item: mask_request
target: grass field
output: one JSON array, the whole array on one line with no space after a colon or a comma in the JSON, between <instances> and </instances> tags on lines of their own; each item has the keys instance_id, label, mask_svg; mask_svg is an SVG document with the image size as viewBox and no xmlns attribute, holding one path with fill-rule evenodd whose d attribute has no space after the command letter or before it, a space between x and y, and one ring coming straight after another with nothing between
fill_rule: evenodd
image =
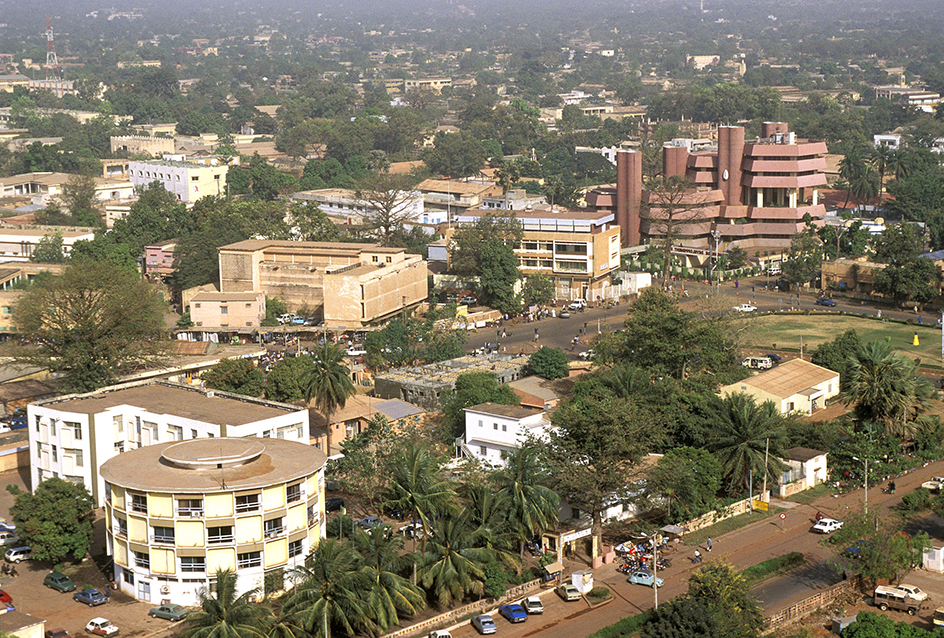
<instances>
[{"instance_id":1,"label":"grass field","mask_svg":"<svg viewBox=\"0 0 944 638\"><path fill-rule=\"evenodd\" d=\"M941 367L941 330L932 325L911 325L846 315L821 313L811 314L790 314L785 313L749 317L751 328L747 341L751 346L760 350L783 350L799 352L802 344L803 353L808 353L821 343L831 340L849 329L855 329L863 342L888 338L896 350L909 357L919 357L927 367ZM915 347L912 340L917 331L920 345Z\"/></svg>"}]
</instances>

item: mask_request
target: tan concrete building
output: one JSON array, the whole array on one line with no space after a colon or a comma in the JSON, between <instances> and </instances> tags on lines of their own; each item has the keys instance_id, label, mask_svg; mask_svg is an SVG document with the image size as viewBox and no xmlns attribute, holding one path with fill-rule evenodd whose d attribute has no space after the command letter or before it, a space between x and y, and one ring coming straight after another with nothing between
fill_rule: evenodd
<instances>
[{"instance_id":1,"label":"tan concrete building","mask_svg":"<svg viewBox=\"0 0 944 638\"><path fill-rule=\"evenodd\" d=\"M13 92L16 87L22 87L28 90L30 81L30 77L20 74L10 74L8 75L0 75L0 91L7 92Z\"/></svg>"},{"instance_id":2,"label":"tan concrete building","mask_svg":"<svg viewBox=\"0 0 944 638\"><path fill-rule=\"evenodd\" d=\"M614 294L609 275L620 267L621 229L615 222L615 215L610 211L577 211L549 207L529 210L515 211L514 215L523 226L522 242L514 248L519 260L519 269L523 275L542 274L551 278L554 284L556 298L569 300L578 299L593 300L598 297L605 298ZM472 209L455 217L457 226L473 224L482 216L496 213L486 209Z\"/></svg>"},{"instance_id":3,"label":"tan concrete building","mask_svg":"<svg viewBox=\"0 0 944 638\"><path fill-rule=\"evenodd\" d=\"M114 136L110 138L111 152L125 151L133 155L145 153L154 156L160 156L164 154L171 154L175 152L174 139L167 137L141 136L132 135L130 136Z\"/></svg>"},{"instance_id":4,"label":"tan concrete building","mask_svg":"<svg viewBox=\"0 0 944 638\"><path fill-rule=\"evenodd\" d=\"M114 558L113 579L124 593L136 599L156 603L166 599L188 606L199 604L199 592L210 586L217 569L231 569L236 576L237 594L256 588L274 593L282 590L292 569L301 566L324 535L324 469L327 459L324 453L303 443L278 439L204 438L182 442L162 443L134 450L110 459L101 468L106 490L105 509L106 552Z\"/></svg>"},{"instance_id":5,"label":"tan concrete building","mask_svg":"<svg viewBox=\"0 0 944 638\"><path fill-rule=\"evenodd\" d=\"M197 327L209 328L214 327L223 329L258 328L265 318L266 312L265 294L261 292L233 293L200 292L189 302L191 319Z\"/></svg>"},{"instance_id":6,"label":"tan concrete building","mask_svg":"<svg viewBox=\"0 0 944 638\"><path fill-rule=\"evenodd\" d=\"M722 387L719 394L724 397L737 393L742 393L753 397L758 404L771 400L782 414L797 413L809 415L815 410L825 408L827 400L840 394L840 373L816 365L801 359L792 359L751 377Z\"/></svg>"},{"instance_id":7,"label":"tan concrete building","mask_svg":"<svg viewBox=\"0 0 944 638\"><path fill-rule=\"evenodd\" d=\"M441 93L443 88L452 86L452 78L442 77L437 77L433 78L428 78L406 79L403 82L405 91L416 89L420 89L429 90L437 94Z\"/></svg>"},{"instance_id":8,"label":"tan concrete building","mask_svg":"<svg viewBox=\"0 0 944 638\"><path fill-rule=\"evenodd\" d=\"M406 308L422 302L428 295L426 261L399 248L387 248L372 244L259 240L248 240L220 247L220 290L225 293L253 291L279 298L294 308L302 306L321 308L325 322L330 326L358 327L386 320Z\"/></svg>"}]
</instances>

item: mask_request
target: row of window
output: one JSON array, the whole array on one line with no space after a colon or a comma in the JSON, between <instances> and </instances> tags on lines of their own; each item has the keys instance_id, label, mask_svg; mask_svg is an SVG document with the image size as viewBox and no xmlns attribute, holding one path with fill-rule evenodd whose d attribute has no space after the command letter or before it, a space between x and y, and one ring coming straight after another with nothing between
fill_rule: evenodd
<instances>
[{"instance_id":1,"label":"row of window","mask_svg":"<svg viewBox=\"0 0 944 638\"><path fill-rule=\"evenodd\" d=\"M177 515L183 517L202 517L204 513L203 498L177 498L176 503ZM235 499L235 510L238 514L261 510L261 494L256 492L251 494L237 495ZM129 492L128 509L133 512L148 514L147 494ZM303 484L300 482L286 486L286 503L293 503L301 501L304 495ZM110 492L107 498L110 502Z\"/></svg>"},{"instance_id":2,"label":"row of window","mask_svg":"<svg viewBox=\"0 0 944 638\"><path fill-rule=\"evenodd\" d=\"M183 573L206 573L206 556L185 556L179 558L179 571ZM257 568L262 566L262 551L257 551L237 553L237 569ZM150 569L150 558L148 553L144 552L132 551L135 566L144 569ZM299 556L304 552L303 539L289 542L288 549L288 554L290 558Z\"/></svg>"},{"instance_id":3,"label":"row of window","mask_svg":"<svg viewBox=\"0 0 944 638\"><path fill-rule=\"evenodd\" d=\"M231 525L208 527L207 532L206 544L210 545L221 544L231 544L235 542L234 527ZM160 526L151 526L150 542L154 544L161 544L174 545L176 540L174 527ZM266 539L273 538L285 533L286 529L283 516L264 521L264 535ZM114 532L117 537L128 538L128 531L127 520L116 516Z\"/></svg>"},{"instance_id":4,"label":"row of window","mask_svg":"<svg viewBox=\"0 0 944 638\"><path fill-rule=\"evenodd\" d=\"M493 422L493 430L497 431L499 428L499 423L495 422ZM503 432L507 432L507 424L501 424L501 431ZM483 427L483 420L479 420L478 423L478 427Z\"/></svg>"}]
</instances>

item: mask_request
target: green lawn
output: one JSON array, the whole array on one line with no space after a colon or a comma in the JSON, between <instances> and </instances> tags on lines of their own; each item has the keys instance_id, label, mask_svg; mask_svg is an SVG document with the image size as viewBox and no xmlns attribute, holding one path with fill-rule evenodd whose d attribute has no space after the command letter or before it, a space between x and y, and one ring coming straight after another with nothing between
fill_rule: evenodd
<instances>
[{"instance_id":1,"label":"green lawn","mask_svg":"<svg viewBox=\"0 0 944 638\"><path fill-rule=\"evenodd\" d=\"M752 322L751 346L761 350L769 349L776 350L799 351L802 345L803 353L808 353L821 343L831 340L849 329L855 329L863 342L888 338L896 350L910 357L920 357L923 365L941 366L941 331L933 325L911 325L832 313L796 314L783 313L753 317L747 320ZM913 340L916 331L919 337L920 346L913 346Z\"/></svg>"},{"instance_id":2,"label":"green lawn","mask_svg":"<svg viewBox=\"0 0 944 638\"><path fill-rule=\"evenodd\" d=\"M709 537L716 539L729 532L739 529L759 520L762 520L780 511L778 508L773 512L765 512L758 510L746 513L726 519L712 525L684 535L683 540L686 545L693 546L704 544Z\"/></svg>"}]
</instances>

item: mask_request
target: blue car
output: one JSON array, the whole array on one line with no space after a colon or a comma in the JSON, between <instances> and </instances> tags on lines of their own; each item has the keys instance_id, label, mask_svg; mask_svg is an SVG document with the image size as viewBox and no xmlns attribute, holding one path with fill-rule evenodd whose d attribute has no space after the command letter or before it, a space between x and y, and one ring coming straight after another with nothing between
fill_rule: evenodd
<instances>
[{"instance_id":1,"label":"blue car","mask_svg":"<svg viewBox=\"0 0 944 638\"><path fill-rule=\"evenodd\" d=\"M291 319L291 324L294 325L304 325L306 321L304 317L298 316L293 316Z\"/></svg>"},{"instance_id":2,"label":"blue car","mask_svg":"<svg viewBox=\"0 0 944 638\"><path fill-rule=\"evenodd\" d=\"M843 553L847 556L854 558L860 558L863 551L870 549L873 545L873 542L861 539L854 542L853 545L845 549Z\"/></svg>"},{"instance_id":3,"label":"blue car","mask_svg":"<svg viewBox=\"0 0 944 638\"><path fill-rule=\"evenodd\" d=\"M835 301L827 297L822 297L817 299L815 303L818 305L829 307L833 307L837 305Z\"/></svg>"},{"instance_id":4,"label":"blue car","mask_svg":"<svg viewBox=\"0 0 944 638\"><path fill-rule=\"evenodd\" d=\"M519 604L507 604L499 607L499 614L512 623L526 622L528 616L527 611Z\"/></svg>"},{"instance_id":5,"label":"blue car","mask_svg":"<svg viewBox=\"0 0 944 638\"><path fill-rule=\"evenodd\" d=\"M367 516L357 521L358 526L364 529L370 529L378 525L384 525L383 521L377 517L373 516Z\"/></svg>"},{"instance_id":6,"label":"blue car","mask_svg":"<svg viewBox=\"0 0 944 638\"><path fill-rule=\"evenodd\" d=\"M106 604L109 600L109 597L96 589L85 589L74 594L73 599L77 602L86 604L90 607Z\"/></svg>"},{"instance_id":7,"label":"blue car","mask_svg":"<svg viewBox=\"0 0 944 638\"><path fill-rule=\"evenodd\" d=\"M652 587L653 583L654 575L650 572L643 570L639 570L632 573L627 579L627 583L637 584ZM661 587L665 584L662 578L656 578L656 586Z\"/></svg>"}]
</instances>

